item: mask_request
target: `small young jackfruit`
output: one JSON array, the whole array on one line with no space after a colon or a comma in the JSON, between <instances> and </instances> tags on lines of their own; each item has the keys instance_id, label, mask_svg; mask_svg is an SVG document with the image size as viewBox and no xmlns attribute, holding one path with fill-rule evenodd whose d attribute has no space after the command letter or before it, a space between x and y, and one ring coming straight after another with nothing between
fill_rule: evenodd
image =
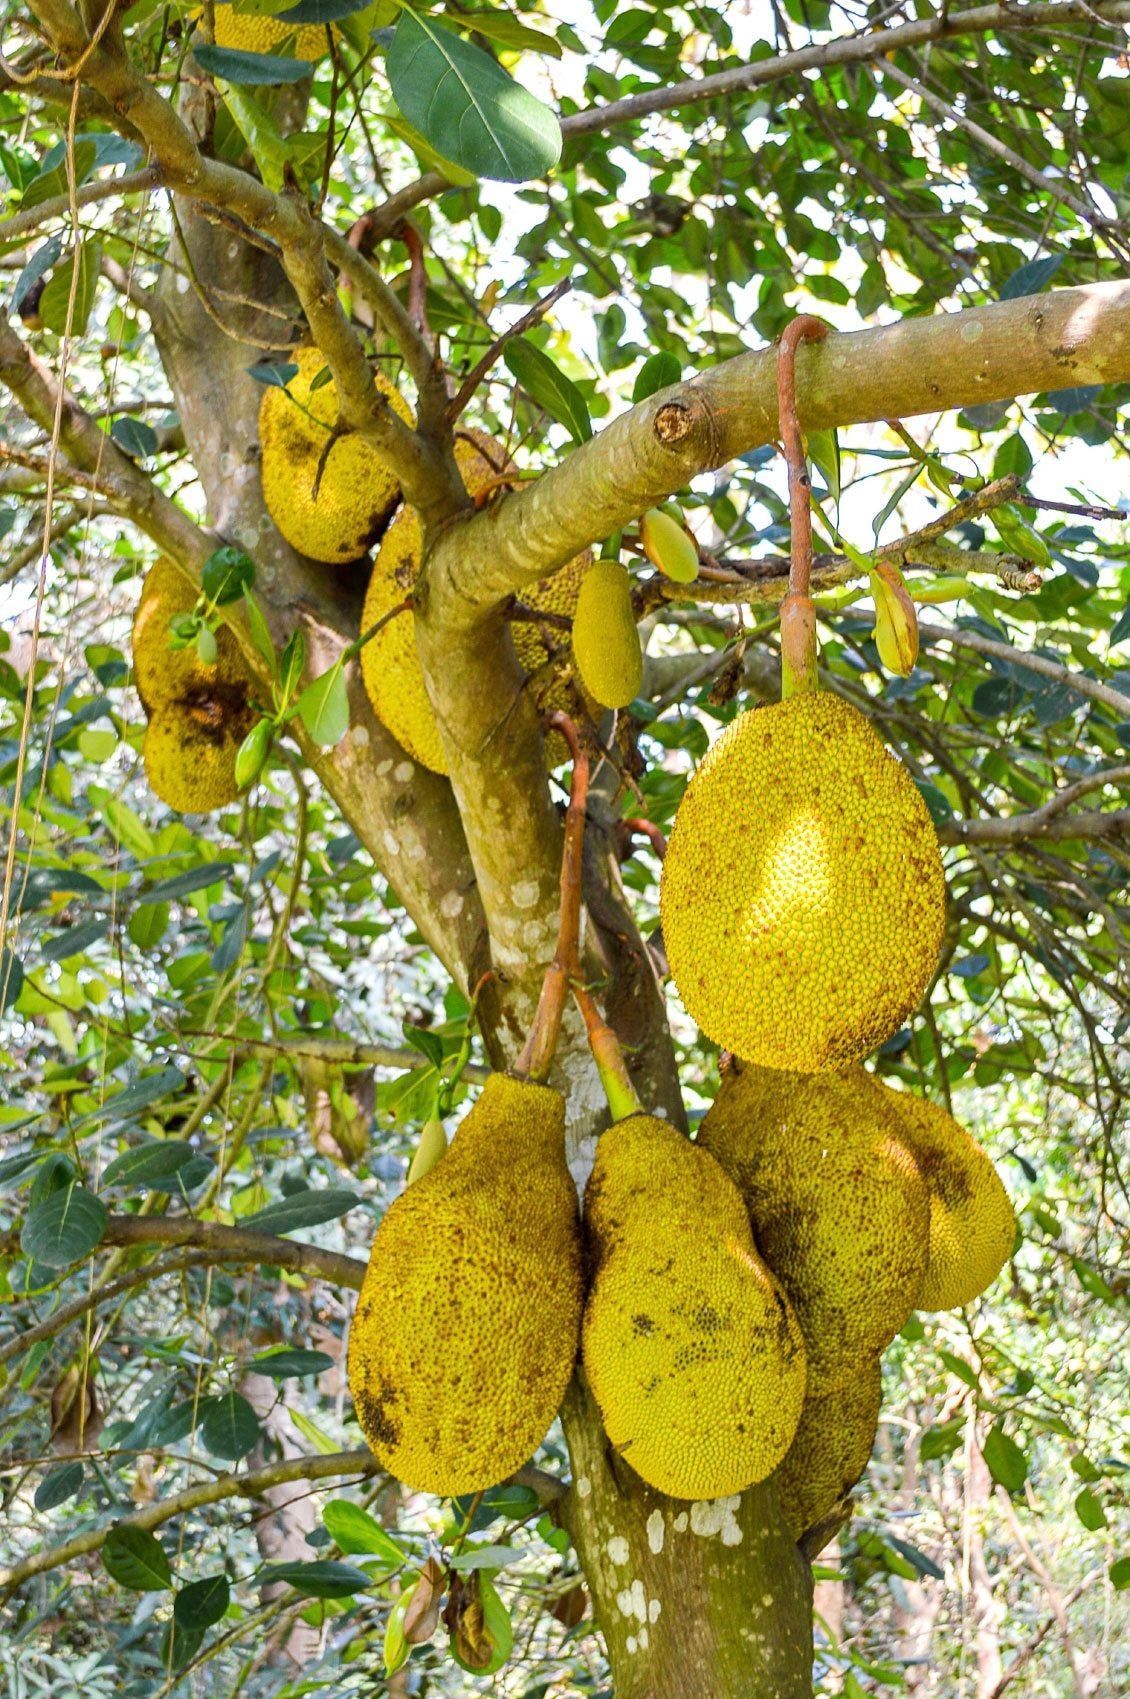
<instances>
[{"instance_id":1,"label":"small young jackfruit","mask_svg":"<svg viewBox=\"0 0 1130 1699\"><path fill-rule=\"evenodd\" d=\"M299 368L284 390L274 385L264 390L259 413L262 485L265 502L274 524L294 549L314 560L336 565L359 558L381 536L398 497L399 487L391 470L373 446L355 432L332 435L338 421L337 391L332 379L314 387L327 362L318 347L306 346L289 351L286 360ZM378 370L373 380L396 414L407 423L413 422L411 409L392 383Z\"/></svg>"},{"instance_id":2,"label":"small young jackfruit","mask_svg":"<svg viewBox=\"0 0 1130 1699\"><path fill-rule=\"evenodd\" d=\"M188 581L169 559L160 557L146 573L132 627L132 661L138 693L147 713L186 698L247 683L247 671L233 633L223 625L215 633L217 656L214 665L205 665L195 644L182 649L170 649L170 621L193 612L198 597Z\"/></svg>"},{"instance_id":3,"label":"small young jackfruit","mask_svg":"<svg viewBox=\"0 0 1130 1699\"><path fill-rule=\"evenodd\" d=\"M548 1087L493 1074L440 1162L394 1201L377 1229L350 1336L347 1374L358 1419L374 1454L392 1474L414 1488L447 1496L479 1491L497 1483L525 1463L544 1437L556 1413L573 1370L578 1346L582 1297L581 1249L575 1189L564 1160L564 1098Z\"/></svg>"},{"instance_id":4,"label":"small young jackfruit","mask_svg":"<svg viewBox=\"0 0 1130 1699\"><path fill-rule=\"evenodd\" d=\"M661 1119L635 1113L602 1134L585 1196L585 1225L592 1277L583 1323L583 1364L611 1444L649 1485L678 1498L709 1499L736 1493L771 1473L786 1453L799 1419L806 1383L804 1341L788 1300L755 1249L740 1196L718 1164Z\"/></svg>"},{"instance_id":5,"label":"small young jackfruit","mask_svg":"<svg viewBox=\"0 0 1130 1699\"><path fill-rule=\"evenodd\" d=\"M1006 1190L988 1154L944 1108L909 1093L894 1091L877 1081L900 1120L900 1137L912 1153L928 1186L930 1197L929 1264L916 1307L926 1310L949 1310L973 1301L995 1281L1012 1249L1016 1230L1015 1215Z\"/></svg>"},{"instance_id":6,"label":"small young jackfruit","mask_svg":"<svg viewBox=\"0 0 1130 1699\"><path fill-rule=\"evenodd\" d=\"M148 781L155 794L170 807L181 813L205 813L235 803L241 791L236 778L236 761L241 744L254 720L246 708L202 696L193 703L179 702L153 709L143 740L143 759Z\"/></svg>"},{"instance_id":7,"label":"small young jackfruit","mask_svg":"<svg viewBox=\"0 0 1130 1699\"><path fill-rule=\"evenodd\" d=\"M661 925L670 968L687 1011L709 1038L748 1062L806 1072L847 1066L883 1043L917 1006L938 960L945 924L945 884L940 852L929 812L907 769L887 752L865 715L829 692L818 690L739 716L719 738L692 777L676 815L661 878Z\"/></svg>"},{"instance_id":8,"label":"small young jackfruit","mask_svg":"<svg viewBox=\"0 0 1130 1699\"><path fill-rule=\"evenodd\" d=\"M846 1074L805 1075L746 1066L730 1068L700 1128L697 1142L723 1166L745 1200L758 1249L789 1296L799 1318L808 1354L810 1392L821 1397L838 1390L891 1341L918 1303L926 1271L930 1209L927 1186L901 1136L902 1122L871 1077L859 1067Z\"/></svg>"},{"instance_id":9,"label":"small young jackfruit","mask_svg":"<svg viewBox=\"0 0 1130 1699\"><path fill-rule=\"evenodd\" d=\"M640 537L647 557L658 570L674 582L682 584L691 583L697 578L699 567L698 551L693 539L683 525L661 509L651 509L640 520Z\"/></svg>"},{"instance_id":10,"label":"small young jackfruit","mask_svg":"<svg viewBox=\"0 0 1130 1699\"><path fill-rule=\"evenodd\" d=\"M881 1402L881 1367L877 1357L836 1392L806 1397L795 1438L775 1477L781 1514L794 1540L828 1516L858 1481L868 1464L875 1438Z\"/></svg>"},{"instance_id":11,"label":"small young jackfruit","mask_svg":"<svg viewBox=\"0 0 1130 1699\"><path fill-rule=\"evenodd\" d=\"M616 560L598 558L588 570L581 584L573 627L573 651L582 682L597 703L612 709L626 707L638 695L643 675L642 648L632 608L630 577L625 567Z\"/></svg>"},{"instance_id":12,"label":"small young jackfruit","mask_svg":"<svg viewBox=\"0 0 1130 1699\"><path fill-rule=\"evenodd\" d=\"M283 54L314 63L326 56L329 50L325 26L289 24L276 16L265 13L237 12L231 3L216 3L214 10L214 38L217 46L253 53L275 55Z\"/></svg>"}]
</instances>

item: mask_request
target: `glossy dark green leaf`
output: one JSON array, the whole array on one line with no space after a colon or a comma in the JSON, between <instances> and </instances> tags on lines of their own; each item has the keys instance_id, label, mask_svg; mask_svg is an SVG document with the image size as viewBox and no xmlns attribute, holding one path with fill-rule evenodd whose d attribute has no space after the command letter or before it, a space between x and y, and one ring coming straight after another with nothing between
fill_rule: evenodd
<instances>
[{"instance_id":1,"label":"glossy dark green leaf","mask_svg":"<svg viewBox=\"0 0 1130 1699\"><path fill-rule=\"evenodd\" d=\"M334 1366L335 1359L321 1351L299 1348L283 1348L255 1356L248 1364L249 1371L277 1380L319 1375Z\"/></svg>"},{"instance_id":2,"label":"glossy dark green leaf","mask_svg":"<svg viewBox=\"0 0 1130 1699\"><path fill-rule=\"evenodd\" d=\"M332 1187L306 1189L272 1203L241 1221L243 1227L276 1236L341 1218L361 1202L357 1194L347 1188Z\"/></svg>"},{"instance_id":3,"label":"glossy dark green leaf","mask_svg":"<svg viewBox=\"0 0 1130 1699\"><path fill-rule=\"evenodd\" d=\"M77 1495L85 1481L85 1470L82 1462L72 1461L56 1466L47 1473L36 1489L33 1502L37 1511L46 1512L55 1509Z\"/></svg>"},{"instance_id":4,"label":"glossy dark green leaf","mask_svg":"<svg viewBox=\"0 0 1130 1699\"><path fill-rule=\"evenodd\" d=\"M203 1631L212 1626L224 1616L230 1602L230 1586L225 1574L216 1574L185 1585L177 1593L174 1605L174 1620L178 1628L187 1631Z\"/></svg>"},{"instance_id":5,"label":"glossy dark green leaf","mask_svg":"<svg viewBox=\"0 0 1130 1699\"><path fill-rule=\"evenodd\" d=\"M243 1395L233 1390L211 1399L200 1427L200 1436L205 1448L215 1456L237 1462L254 1449L260 1439L260 1425L254 1409Z\"/></svg>"},{"instance_id":6,"label":"glossy dark green leaf","mask_svg":"<svg viewBox=\"0 0 1130 1699\"><path fill-rule=\"evenodd\" d=\"M306 1562L291 1562L269 1566L260 1572L258 1579L261 1586L285 1583L304 1596L327 1599L348 1597L370 1589L374 1584L365 1572L349 1564L327 1560Z\"/></svg>"},{"instance_id":7,"label":"glossy dark green leaf","mask_svg":"<svg viewBox=\"0 0 1130 1699\"><path fill-rule=\"evenodd\" d=\"M153 1140L133 1149L123 1152L108 1165L102 1176L103 1189L115 1186L139 1186L152 1188L162 1181L167 1181L195 1157L196 1153L192 1145L185 1141L171 1140Z\"/></svg>"},{"instance_id":8,"label":"glossy dark green leaf","mask_svg":"<svg viewBox=\"0 0 1130 1699\"><path fill-rule=\"evenodd\" d=\"M171 1589L172 1573L168 1557L158 1539L150 1531L124 1523L118 1523L110 1529L102 1549L103 1564L110 1576L122 1586L135 1591L161 1591Z\"/></svg>"},{"instance_id":9,"label":"glossy dark green leaf","mask_svg":"<svg viewBox=\"0 0 1130 1699\"><path fill-rule=\"evenodd\" d=\"M22 1228L20 1241L23 1252L48 1268L63 1268L83 1258L99 1244L105 1232L108 1214L104 1203L74 1180L31 1206Z\"/></svg>"},{"instance_id":10,"label":"glossy dark green leaf","mask_svg":"<svg viewBox=\"0 0 1130 1699\"><path fill-rule=\"evenodd\" d=\"M297 58L255 53L201 43L194 47L194 56L202 69L215 78L238 87L269 87L298 82L310 76L312 68L309 62Z\"/></svg>"}]
</instances>

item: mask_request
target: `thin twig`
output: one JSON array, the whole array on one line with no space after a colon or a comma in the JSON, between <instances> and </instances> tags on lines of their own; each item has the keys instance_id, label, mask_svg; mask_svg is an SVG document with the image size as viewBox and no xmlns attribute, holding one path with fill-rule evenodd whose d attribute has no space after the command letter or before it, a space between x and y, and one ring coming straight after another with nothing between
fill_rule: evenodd
<instances>
[{"instance_id":1,"label":"thin twig","mask_svg":"<svg viewBox=\"0 0 1130 1699\"><path fill-rule=\"evenodd\" d=\"M542 320L557 302L572 289L571 279L563 279L512 325L503 331L472 370L449 405L447 416L452 423L458 420L481 384L492 369L508 343Z\"/></svg>"}]
</instances>

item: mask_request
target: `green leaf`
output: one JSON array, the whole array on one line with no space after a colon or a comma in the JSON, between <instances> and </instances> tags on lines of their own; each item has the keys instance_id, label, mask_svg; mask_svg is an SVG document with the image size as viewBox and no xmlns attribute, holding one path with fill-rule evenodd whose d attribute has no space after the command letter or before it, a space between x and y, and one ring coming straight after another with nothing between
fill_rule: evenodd
<instances>
[{"instance_id":1,"label":"green leaf","mask_svg":"<svg viewBox=\"0 0 1130 1699\"><path fill-rule=\"evenodd\" d=\"M1109 1572L1111 1582L1117 1592L1130 1588L1130 1557L1124 1557L1115 1561L1111 1566Z\"/></svg>"},{"instance_id":2,"label":"green leaf","mask_svg":"<svg viewBox=\"0 0 1130 1699\"><path fill-rule=\"evenodd\" d=\"M210 75L238 89L247 86L273 86L300 81L311 75L312 67L309 62L297 58L255 53L237 49L219 47L213 44L200 43L192 49L199 65Z\"/></svg>"},{"instance_id":3,"label":"green leaf","mask_svg":"<svg viewBox=\"0 0 1130 1699\"><path fill-rule=\"evenodd\" d=\"M591 439L592 429L588 406L581 391L538 346L520 336L508 343L504 355L505 362L521 386L552 418L566 427L577 444Z\"/></svg>"},{"instance_id":4,"label":"green leaf","mask_svg":"<svg viewBox=\"0 0 1130 1699\"><path fill-rule=\"evenodd\" d=\"M634 384L632 400L636 404L663 389L680 382L682 377L682 364L674 354L667 352L660 352L651 355L643 362Z\"/></svg>"},{"instance_id":5,"label":"green leaf","mask_svg":"<svg viewBox=\"0 0 1130 1699\"><path fill-rule=\"evenodd\" d=\"M381 117L389 130L415 152L422 165L427 169L436 171L455 187L470 187L478 180L473 172L467 171L444 156L433 147L415 126L400 114L393 112L384 112Z\"/></svg>"},{"instance_id":6,"label":"green leaf","mask_svg":"<svg viewBox=\"0 0 1130 1699\"><path fill-rule=\"evenodd\" d=\"M402 13L385 63L392 93L402 113L443 156L480 177L519 183L545 175L560 158L562 141L559 123L551 110L515 82L492 58L448 29L412 12Z\"/></svg>"},{"instance_id":7,"label":"green leaf","mask_svg":"<svg viewBox=\"0 0 1130 1699\"><path fill-rule=\"evenodd\" d=\"M251 1372L277 1380L318 1375L334 1366L334 1359L325 1352L300 1348L280 1348L253 1358L247 1366Z\"/></svg>"},{"instance_id":8,"label":"green leaf","mask_svg":"<svg viewBox=\"0 0 1130 1699\"><path fill-rule=\"evenodd\" d=\"M555 58L562 57L562 48L556 40L541 31L533 29L508 11L459 11L459 22L462 27L496 42L502 47L518 51L529 50Z\"/></svg>"},{"instance_id":9,"label":"green leaf","mask_svg":"<svg viewBox=\"0 0 1130 1699\"><path fill-rule=\"evenodd\" d=\"M47 328L61 335L66 331L72 281L77 269L77 280L70 329L73 336L80 336L85 332L94 301L101 261L101 245L97 241L87 240L78 243L76 248L54 271L40 298L39 317Z\"/></svg>"},{"instance_id":10,"label":"green leaf","mask_svg":"<svg viewBox=\"0 0 1130 1699\"><path fill-rule=\"evenodd\" d=\"M21 208L28 209L67 193L69 188L67 163L65 157L43 168L32 178L22 196ZM73 172L76 186L81 185L95 167L98 148L92 139L76 140L73 152Z\"/></svg>"},{"instance_id":11,"label":"green leaf","mask_svg":"<svg viewBox=\"0 0 1130 1699\"><path fill-rule=\"evenodd\" d=\"M1006 1433L998 1421L988 1435L983 1446L984 1459L994 1480L1010 1492L1016 1492L1024 1485L1028 1471L1028 1460L1022 1448Z\"/></svg>"},{"instance_id":12,"label":"green leaf","mask_svg":"<svg viewBox=\"0 0 1130 1699\"><path fill-rule=\"evenodd\" d=\"M225 1574L217 1574L186 1585L178 1591L174 1604L174 1620L178 1628L188 1632L203 1631L212 1626L224 1616L230 1603L230 1587Z\"/></svg>"},{"instance_id":13,"label":"green leaf","mask_svg":"<svg viewBox=\"0 0 1130 1699\"><path fill-rule=\"evenodd\" d=\"M941 1360L949 1371L967 1385L974 1389L979 1387L979 1377L976 1370L967 1362L948 1350L942 1349L939 1354Z\"/></svg>"},{"instance_id":14,"label":"green leaf","mask_svg":"<svg viewBox=\"0 0 1130 1699\"><path fill-rule=\"evenodd\" d=\"M219 84L227 108L247 144L266 187L276 194L282 189L291 148L280 134L271 116L252 95L230 82ZM270 60L270 64L282 64L292 68L302 61L288 60ZM248 59L261 57L254 55L240 55Z\"/></svg>"},{"instance_id":15,"label":"green leaf","mask_svg":"<svg viewBox=\"0 0 1130 1699\"><path fill-rule=\"evenodd\" d=\"M152 1187L155 1183L168 1180L197 1155L193 1147L188 1141L171 1140L152 1140L137 1148L123 1152L108 1165L102 1176L102 1188L119 1185Z\"/></svg>"},{"instance_id":16,"label":"green leaf","mask_svg":"<svg viewBox=\"0 0 1130 1699\"><path fill-rule=\"evenodd\" d=\"M340 1218L353 1209L363 1200L349 1188L330 1187L318 1189L307 1189L272 1203L248 1217L241 1223L242 1227L278 1236Z\"/></svg>"},{"instance_id":17,"label":"green leaf","mask_svg":"<svg viewBox=\"0 0 1130 1699\"><path fill-rule=\"evenodd\" d=\"M157 882L145 893L146 901L150 903L182 898L226 881L233 870L233 863L226 861L216 861Z\"/></svg>"},{"instance_id":18,"label":"green leaf","mask_svg":"<svg viewBox=\"0 0 1130 1699\"><path fill-rule=\"evenodd\" d=\"M306 647L304 633L298 628L291 633L285 645L279 665L280 695L283 702L288 705L299 683L305 666Z\"/></svg>"},{"instance_id":19,"label":"green leaf","mask_svg":"<svg viewBox=\"0 0 1130 1699\"><path fill-rule=\"evenodd\" d=\"M257 601L248 589L245 593L245 601L251 637L256 649L267 663L274 677L278 677L278 659L267 622Z\"/></svg>"},{"instance_id":20,"label":"green leaf","mask_svg":"<svg viewBox=\"0 0 1130 1699\"><path fill-rule=\"evenodd\" d=\"M1074 1508L1079 1520L1088 1531L1097 1531L1107 1526L1107 1519L1103 1505L1096 1493L1089 1487L1085 1487L1074 1499Z\"/></svg>"},{"instance_id":21,"label":"green leaf","mask_svg":"<svg viewBox=\"0 0 1130 1699\"><path fill-rule=\"evenodd\" d=\"M21 1233L21 1247L25 1254L49 1268L64 1268L86 1256L102 1240L109 1214L103 1201L73 1180L30 1208Z\"/></svg>"},{"instance_id":22,"label":"green leaf","mask_svg":"<svg viewBox=\"0 0 1130 1699\"><path fill-rule=\"evenodd\" d=\"M110 1576L122 1586L135 1591L163 1591L172 1588L172 1575L169 1560L162 1546L151 1532L126 1523L118 1523L110 1529L102 1549L103 1563Z\"/></svg>"},{"instance_id":23,"label":"green leaf","mask_svg":"<svg viewBox=\"0 0 1130 1699\"><path fill-rule=\"evenodd\" d=\"M526 1554L519 1548L509 1546L485 1545L466 1549L449 1559L449 1567L460 1572L467 1572L480 1569L497 1570L522 1558Z\"/></svg>"},{"instance_id":24,"label":"green leaf","mask_svg":"<svg viewBox=\"0 0 1130 1699\"><path fill-rule=\"evenodd\" d=\"M255 1411L247 1399L237 1392L231 1391L210 1401L200 1429L201 1438L207 1450L215 1456L237 1462L254 1449L260 1438L260 1426Z\"/></svg>"},{"instance_id":25,"label":"green leaf","mask_svg":"<svg viewBox=\"0 0 1130 1699\"><path fill-rule=\"evenodd\" d=\"M961 1444L963 1423L960 1418L944 1424L935 1425L924 1430L919 1449L920 1460L924 1462L949 1456L955 1452Z\"/></svg>"},{"instance_id":26,"label":"green leaf","mask_svg":"<svg viewBox=\"0 0 1130 1699\"><path fill-rule=\"evenodd\" d=\"M274 729L274 722L268 718L260 718L242 742L236 756L235 769L236 784L241 790L249 788L258 778L265 764L270 750Z\"/></svg>"},{"instance_id":27,"label":"green leaf","mask_svg":"<svg viewBox=\"0 0 1130 1699\"><path fill-rule=\"evenodd\" d=\"M307 1562L296 1561L269 1566L260 1573L259 1584L265 1586L277 1583L286 1583L303 1596L328 1599L348 1597L372 1588L373 1582L365 1572L349 1564L328 1560Z\"/></svg>"},{"instance_id":28,"label":"green leaf","mask_svg":"<svg viewBox=\"0 0 1130 1699\"><path fill-rule=\"evenodd\" d=\"M406 1560L406 1556L376 1520L360 1506L343 1498L328 1501L323 1510L323 1522L330 1536L342 1551L349 1554L375 1557L391 1567L400 1567Z\"/></svg>"},{"instance_id":29,"label":"green leaf","mask_svg":"<svg viewBox=\"0 0 1130 1699\"><path fill-rule=\"evenodd\" d=\"M56 1466L48 1472L37 1488L34 1497L34 1504L37 1511L45 1512L56 1508L76 1495L82 1487L85 1477L84 1466L76 1460Z\"/></svg>"},{"instance_id":30,"label":"green leaf","mask_svg":"<svg viewBox=\"0 0 1130 1699\"><path fill-rule=\"evenodd\" d=\"M239 601L255 581L255 565L244 551L232 546L224 546L213 553L204 565L202 576L202 588L206 597L217 607Z\"/></svg>"},{"instance_id":31,"label":"green leaf","mask_svg":"<svg viewBox=\"0 0 1130 1699\"><path fill-rule=\"evenodd\" d=\"M21 962L7 946L0 948L0 1015L17 1002L24 983L24 972Z\"/></svg>"},{"instance_id":32,"label":"green leaf","mask_svg":"<svg viewBox=\"0 0 1130 1699\"><path fill-rule=\"evenodd\" d=\"M326 672L311 682L302 692L297 704L299 714L308 733L313 740L324 747L331 747L339 742L349 728L349 709L348 694L342 662L339 660Z\"/></svg>"},{"instance_id":33,"label":"green leaf","mask_svg":"<svg viewBox=\"0 0 1130 1699\"><path fill-rule=\"evenodd\" d=\"M142 903L134 912L127 925L128 936L137 948L147 953L154 949L167 930L171 911L168 902Z\"/></svg>"},{"instance_id":34,"label":"green leaf","mask_svg":"<svg viewBox=\"0 0 1130 1699\"><path fill-rule=\"evenodd\" d=\"M163 1098L181 1090L186 1085L186 1077L177 1066L169 1066L149 1075L105 1100L102 1104L76 1121L72 1130L80 1131L100 1122L122 1122L135 1116L138 1112Z\"/></svg>"},{"instance_id":35,"label":"green leaf","mask_svg":"<svg viewBox=\"0 0 1130 1699\"><path fill-rule=\"evenodd\" d=\"M415 1592L414 1588L402 1594L395 1602L387 1620L383 1644L383 1652L386 1678L393 1675L408 1661L411 1650L404 1631L404 1619Z\"/></svg>"}]
</instances>

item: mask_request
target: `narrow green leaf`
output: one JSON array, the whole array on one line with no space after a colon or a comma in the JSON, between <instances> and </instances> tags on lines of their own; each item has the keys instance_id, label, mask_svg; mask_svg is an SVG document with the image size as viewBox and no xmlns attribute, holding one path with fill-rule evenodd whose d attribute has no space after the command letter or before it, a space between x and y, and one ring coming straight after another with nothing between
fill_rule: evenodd
<instances>
[{"instance_id":1,"label":"narrow green leaf","mask_svg":"<svg viewBox=\"0 0 1130 1699\"><path fill-rule=\"evenodd\" d=\"M77 268L77 279L70 327L72 336L80 336L85 332L94 301L101 263L101 245L97 241L87 240L78 243L76 248L54 271L40 298L39 316L47 328L61 335L66 331L72 281Z\"/></svg>"},{"instance_id":2,"label":"narrow green leaf","mask_svg":"<svg viewBox=\"0 0 1130 1699\"><path fill-rule=\"evenodd\" d=\"M186 1141L157 1139L122 1153L108 1165L102 1176L102 1187L121 1186L152 1186L159 1182L168 1180L194 1158L196 1153L192 1145Z\"/></svg>"},{"instance_id":3,"label":"narrow green leaf","mask_svg":"<svg viewBox=\"0 0 1130 1699\"><path fill-rule=\"evenodd\" d=\"M575 442L580 444L592 437L592 429L588 406L581 391L538 346L520 336L508 343L504 355L505 362L519 383L536 403L569 430Z\"/></svg>"},{"instance_id":4,"label":"narrow green leaf","mask_svg":"<svg viewBox=\"0 0 1130 1699\"><path fill-rule=\"evenodd\" d=\"M357 1194L347 1188L330 1187L304 1190L270 1204L243 1220L241 1226L277 1236L340 1218L362 1202Z\"/></svg>"},{"instance_id":5,"label":"narrow green leaf","mask_svg":"<svg viewBox=\"0 0 1130 1699\"><path fill-rule=\"evenodd\" d=\"M198 64L211 76L238 89L250 86L270 87L300 81L311 75L312 65L301 59L249 52L239 49L219 47L213 44L200 43L192 49Z\"/></svg>"},{"instance_id":6,"label":"narrow green leaf","mask_svg":"<svg viewBox=\"0 0 1130 1699\"><path fill-rule=\"evenodd\" d=\"M76 1460L56 1466L48 1472L37 1488L34 1497L35 1508L42 1512L54 1509L75 1496L80 1490L86 1477L83 1465Z\"/></svg>"},{"instance_id":7,"label":"narrow green leaf","mask_svg":"<svg viewBox=\"0 0 1130 1699\"><path fill-rule=\"evenodd\" d=\"M307 1562L291 1562L269 1566L260 1573L259 1580L261 1587L277 1583L285 1583L304 1596L327 1599L348 1597L371 1589L373 1582L365 1572L349 1564L327 1560Z\"/></svg>"},{"instance_id":8,"label":"narrow green leaf","mask_svg":"<svg viewBox=\"0 0 1130 1699\"><path fill-rule=\"evenodd\" d=\"M325 1352L300 1348L280 1348L253 1358L248 1365L249 1371L277 1380L318 1375L334 1366L334 1359Z\"/></svg>"}]
</instances>

